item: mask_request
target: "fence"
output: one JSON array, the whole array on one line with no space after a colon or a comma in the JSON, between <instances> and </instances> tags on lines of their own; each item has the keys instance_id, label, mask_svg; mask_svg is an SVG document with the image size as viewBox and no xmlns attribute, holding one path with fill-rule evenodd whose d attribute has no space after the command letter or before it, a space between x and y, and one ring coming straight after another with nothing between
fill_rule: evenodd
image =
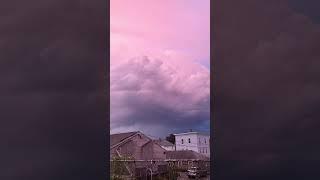
<instances>
[{"instance_id":1,"label":"fence","mask_svg":"<svg viewBox=\"0 0 320 180\"><path fill-rule=\"evenodd\" d=\"M183 160L184 159L175 160L177 159L161 160L140 160L120 159L115 160L111 160L111 170L110 168L111 175L111 179L142 179L150 179L154 177L153 179L176 179L178 172L185 171L192 166L200 167L205 168L210 173L210 161L206 160L187 159Z\"/></svg>"}]
</instances>

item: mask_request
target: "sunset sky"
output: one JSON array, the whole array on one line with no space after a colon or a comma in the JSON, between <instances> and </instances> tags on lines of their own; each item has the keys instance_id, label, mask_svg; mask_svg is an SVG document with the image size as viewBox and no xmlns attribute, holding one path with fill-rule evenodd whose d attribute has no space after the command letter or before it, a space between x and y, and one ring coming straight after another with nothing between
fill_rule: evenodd
<instances>
[{"instance_id":1,"label":"sunset sky","mask_svg":"<svg viewBox=\"0 0 320 180\"><path fill-rule=\"evenodd\" d=\"M320 153L320 19L320 0L229 0L211 1L213 48L214 66L209 64L209 0L111 0L111 75L110 79L111 107L111 133L139 130L149 135L163 137L170 133L181 132L191 129L209 132L209 69L214 67L214 98L213 114L214 118L213 168L214 180L271 180L319 180ZM1 104L0 114L1 126L0 169L1 179L19 180L24 179L94 180L106 178L107 151L106 130L107 113L104 90L104 61L110 59L105 56L108 47L106 41L109 29L107 25L108 1L41 0L19 1L0 1L1 12L0 39Z\"/></svg>"},{"instance_id":2,"label":"sunset sky","mask_svg":"<svg viewBox=\"0 0 320 180\"><path fill-rule=\"evenodd\" d=\"M188 1L182 0L163 0L159 1L139 0L133 2L126 0L111 0L111 72L111 133L139 130L155 136L164 136L170 133L181 132L191 129L205 131L209 131L209 106L210 84L209 73L210 65L209 61L210 53L210 0L199 1L193 0Z\"/></svg>"}]
</instances>

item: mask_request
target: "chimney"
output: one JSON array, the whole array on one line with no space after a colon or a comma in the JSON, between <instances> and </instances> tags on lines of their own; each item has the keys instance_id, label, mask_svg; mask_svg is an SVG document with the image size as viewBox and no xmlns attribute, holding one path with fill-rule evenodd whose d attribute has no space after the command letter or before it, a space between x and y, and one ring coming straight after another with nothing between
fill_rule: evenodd
<instances>
[{"instance_id":1,"label":"chimney","mask_svg":"<svg viewBox=\"0 0 320 180\"><path fill-rule=\"evenodd\" d=\"M193 132L192 128L191 130L190 128L190 132Z\"/></svg>"}]
</instances>

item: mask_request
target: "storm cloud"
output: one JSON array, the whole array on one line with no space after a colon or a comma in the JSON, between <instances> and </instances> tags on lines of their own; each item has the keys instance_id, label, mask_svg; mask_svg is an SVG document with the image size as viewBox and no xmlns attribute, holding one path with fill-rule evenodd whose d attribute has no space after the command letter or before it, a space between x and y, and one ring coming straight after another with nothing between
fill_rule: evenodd
<instances>
[{"instance_id":1,"label":"storm cloud","mask_svg":"<svg viewBox=\"0 0 320 180\"><path fill-rule=\"evenodd\" d=\"M111 131L120 131L127 130L131 128L142 131L149 134L164 136L168 133L183 131L191 129L203 129L208 131L208 123L210 111L209 105L210 91L210 77L209 70L201 65L194 62L190 62L183 59L161 59L144 56L139 56L111 65L110 77L111 115Z\"/></svg>"},{"instance_id":2,"label":"storm cloud","mask_svg":"<svg viewBox=\"0 0 320 180\"><path fill-rule=\"evenodd\" d=\"M215 89L214 112L216 141L214 145L215 151L215 167L217 179L314 179L318 174L317 169L320 158L318 141L320 124L319 120L320 114L318 110L320 103L320 60L320 26L310 17L293 9L289 1L282 0L278 1L252 0L238 1L226 0L215 2L213 12L214 22L213 26L214 46L213 50L215 75L214 83Z\"/></svg>"},{"instance_id":3,"label":"storm cloud","mask_svg":"<svg viewBox=\"0 0 320 180\"><path fill-rule=\"evenodd\" d=\"M210 91L209 64L210 50L210 15L210 0L182 2L166 0L153 2L146 0L140 0L128 6L127 0L111 0L110 37L110 85L111 133L134 131L141 131L149 135L162 137L172 133L176 133L190 130L209 131L210 109L209 105Z\"/></svg>"}]
</instances>

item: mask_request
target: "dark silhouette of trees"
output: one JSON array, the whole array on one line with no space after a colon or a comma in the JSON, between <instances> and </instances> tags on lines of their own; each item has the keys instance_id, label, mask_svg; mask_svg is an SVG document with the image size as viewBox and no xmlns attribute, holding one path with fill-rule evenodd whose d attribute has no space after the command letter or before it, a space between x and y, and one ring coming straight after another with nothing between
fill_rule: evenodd
<instances>
[{"instance_id":1,"label":"dark silhouette of trees","mask_svg":"<svg viewBox=\"0 0 320 180\"><path fill-rule=\"evenodd\" d=\"M166 137L166 140L174 144L175 144L175 136L172 134L170 134L170 135Z\"/></svg>"}]
</instances>

